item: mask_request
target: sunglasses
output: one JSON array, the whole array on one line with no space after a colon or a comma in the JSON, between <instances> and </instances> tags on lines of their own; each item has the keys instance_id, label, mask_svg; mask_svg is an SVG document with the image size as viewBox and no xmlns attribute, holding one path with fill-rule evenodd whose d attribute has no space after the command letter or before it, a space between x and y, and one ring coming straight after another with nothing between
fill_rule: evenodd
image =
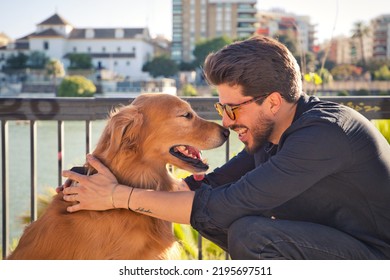
<instances>
[{"instance_id":1,"label":"sunglasses","mask_svg":"<svg viewBox=\"0 0 390 280\"><path fill-rule=\"evenodd\" d=\"M214 104L214 106L220 116L223 116L223 111L225 111L228 116L231 120L235 120L236 118L236 114L233 112L236 110L240 107L257 101L268 96L270 94L266 94L241 103L236 105L234 105L222 104L218 102Z\"/></svg>"}]
</instances>

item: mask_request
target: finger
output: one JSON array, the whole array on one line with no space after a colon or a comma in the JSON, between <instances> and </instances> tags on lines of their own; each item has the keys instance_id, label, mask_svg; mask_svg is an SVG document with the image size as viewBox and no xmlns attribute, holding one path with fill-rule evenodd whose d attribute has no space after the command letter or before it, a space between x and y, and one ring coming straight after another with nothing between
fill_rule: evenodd
<instances>
[{"instance_id":1,"label":"finger","mask_svg":"<svg viewBox=\"0 0 390 280\"><path fill-rule=\"evenodd\" d=\"M74 212L81 210L82 210L80 206L80 204L77 204L67 207L67 211L71 213Z\"/></svg>"},{"instance_id":2,"label":"finger","mask_svg":"<svg viewBox=\"0 0 390 280\"><path fill-rule=\"evenodd\" d=\"M63 185L63 188L66 188L71 186L74 181L70 179L67 179Z\"/></svg>"},{"instance_id":3,"label":"finger","mask_svg":"<svg viewBox=\"0 0 390 280\"><path fill-rule=\"evenodd\" d=\"M69 188L64 188L63 190L64 196L65 194L64 198L69 195L73 195L78 193L79 191L80 193L80 188L76 187L67 187Z\"/></svg>"},{"instance_id":4,"label":"finger","mask_svg":"<svg viewBox=\"0 0 390 280\"><path fill-rule=\"evenodd\" d=\"M62 192L60 191L63 191L64 187L63 186L59 186L55 189L56 193Z\"/></svg>"},{"instance_id":5,"label":"finger","mask_svg":"<svg viewBox=\"0 0 390 280\"><path fill-rule=\"evenodd\" d=\"M97 173L105 173L110 172L108 168L100 162L97 158L90 154L88 154L87 157L87 162L94 168L99 172Z\"/></svg>"},{"instance_id":6,"label":"finger","mask_svg":"<svg viewBox=\"0 0 390 280\"><path fill-rule=\"evenodd\" d=\"M78 174L80 173L73 172L69 170L65 170L62 172L62 176L68 178L67 181L69 180L72 181L82 182L86 176L84 175ZM70 182L69 187L71 184ZM66 186L65 188L67 188Z\"/></svg>"}]
</instances>

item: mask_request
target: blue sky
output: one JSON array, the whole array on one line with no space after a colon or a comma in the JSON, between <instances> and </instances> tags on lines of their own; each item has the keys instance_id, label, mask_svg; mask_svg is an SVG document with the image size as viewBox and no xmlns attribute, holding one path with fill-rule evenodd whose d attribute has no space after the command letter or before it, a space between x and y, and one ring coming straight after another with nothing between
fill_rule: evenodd
<instances>
[{"instance_id":1,"label":"blue sky","mask_svg":"<svg viewBox=\"0 0 390 280\"><path fill-rule=\"evenodd\" d=\"M152 35L162 34L171 39L171 0L48 0L0 0L0 32L4 32L13 39L19 38L35 31L35 25L57 12L76 27L141 27L148 26ZM257 8L267 10L274 7L280 8L298 15L307 15L311 17L311 22L317 24L318 37L321 41L334 35L344 34L349 35L354 22L361 20L367 23L370 19L383 14L390 14L390 0L323 0L319 1L307 0L258 0Z\"/></svg>"}]
</instances>

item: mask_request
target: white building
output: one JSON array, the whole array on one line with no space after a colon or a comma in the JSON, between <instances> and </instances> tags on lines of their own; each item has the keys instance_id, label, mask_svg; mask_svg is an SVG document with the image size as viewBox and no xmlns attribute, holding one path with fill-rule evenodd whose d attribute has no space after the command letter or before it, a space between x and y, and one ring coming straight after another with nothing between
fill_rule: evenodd
<instances>
[{"instance_id":1,"label":"white building","mask_svg":"<svg viewBox=\"0 0 390 280\"><path fill-rule=\"evenodd\" d=\"M65 67L69 66L69 60L66 58L72 53L85 53L91 56L93 65L97 69L106 69L117 75L134 80L140 80L149 78L149 74L142 71L142 67L145 63L153 58L154 48L147 28L76 28L56 13L36 26L36 31L7 45L0 48L0 69L4 65L7 58L11 55L20 52L27 54L33 51L38 51L43 52L49 57L62 61Z\"/></svg>"}]
</instances>

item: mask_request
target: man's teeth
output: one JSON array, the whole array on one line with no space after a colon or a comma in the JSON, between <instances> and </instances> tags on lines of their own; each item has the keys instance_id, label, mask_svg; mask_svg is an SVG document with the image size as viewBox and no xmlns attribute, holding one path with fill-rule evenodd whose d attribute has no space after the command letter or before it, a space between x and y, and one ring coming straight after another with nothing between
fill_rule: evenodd
<instances>
[{"instance_id":1,"label":"man's teeth","mask_svg":"<svg viewBox=\"0 0 390 280\"><path fill-rule=\"evenodd\" d=\"M247 132L247 129L245 128L241 128L236 130L235 129L236 133L239 133L237 134L241 135Z\"/></svg>"}]
</instances>

